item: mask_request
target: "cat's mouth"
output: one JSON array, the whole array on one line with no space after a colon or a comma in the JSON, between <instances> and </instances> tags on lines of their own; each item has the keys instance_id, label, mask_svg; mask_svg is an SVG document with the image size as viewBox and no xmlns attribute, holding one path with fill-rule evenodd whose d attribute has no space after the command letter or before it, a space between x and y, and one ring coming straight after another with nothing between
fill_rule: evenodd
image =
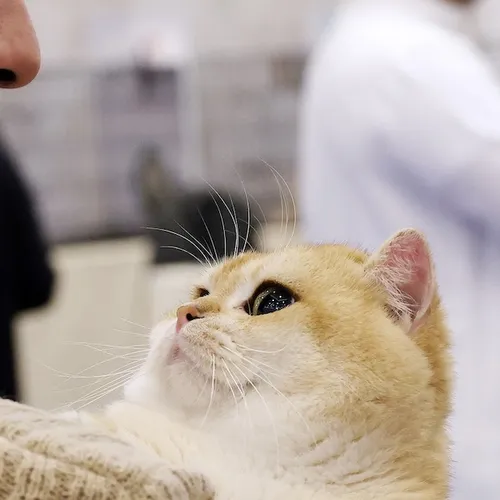
<instances>
[{"instance_id":1,"label":"cat's mouth","mask_svg":"<svg viewBox=\"0 0 500 500\"><path fill-rule=\"evenodd\" d=\"M195 372L204 377L208 376L208 372L213 370L208 370L208 362L194 350L190 346L186 346L182 341L175 341L172 345L168 353L166 362L167 366L181 365L183 364L188 366L191 372ZM204 366L207 365L206 372L205 371Z\"/></svg>"},{"instance_id":2,"label":"cat's mouth","mask_svg":"<svg viewBox=\"0 0 500 500\"><path fill-rule=\"evenodd\" d=\"M259 381L251 380L249 376L245 376L246 380L238 380L237 376L241 369L234 371L230 369L231 361L227 361L219 356L214 354L209 361L203 356L196 353L192 353L190 348L184 345L180 342L176 340L171 347L167 357L167 365L171 366L184 364L189 367L189 372L194 373L205 378L212 379L213 376L221 383L226 383L240 392L246 393L254 389ZM230 383L234 380L234 385ZM230 373L228 379L228 371ZM220 373L221 369L223 373Z\"/></svg>"},{"instance_id":3,"label":"cat's mouth","mask_svg":"<svg viewBox=\"0 0 500 500\"><path fill-rule=\"evenodd\" d=\"M172 365L174 364L188 361L188 358L184 352L176 342L172 347L168 355L167 360L167 365Z\"/></svg>"},{"instance_id":4,"label":"cat's mouth","mask_svg":"<svg viewBox=\"0 0 500 500\"><path fill-rule=\"evenodd\" d=\"M199 365L188 352L188 349L184 346L177 340L173 342L168 353L166 363L169 367L170 366L183 363L195 366Z\"/></svg>"}]
</instances>

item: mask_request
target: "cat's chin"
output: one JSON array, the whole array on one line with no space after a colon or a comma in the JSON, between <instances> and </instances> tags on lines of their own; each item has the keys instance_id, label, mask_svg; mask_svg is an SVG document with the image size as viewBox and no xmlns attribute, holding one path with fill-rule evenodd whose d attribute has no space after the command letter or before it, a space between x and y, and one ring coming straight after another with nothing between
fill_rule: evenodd
<instances>
[{"instance_id":1,"label":"cat's chin","mask_svg":"<svg viewBox=\"0 0 500 500\"><path fill-rule=\"evenodd\" d=\"M124 399L129 402L150 408L155 407L162 403L164 398L160 387L156 382L146 375L140 374L135 377L124 386Z\"/></svg>"},{"instance_id":2,"label":"cat's chin","mask_svg":"<svg viewBox=\"0 0 500 500\"><path fill-rule=\"evenodd\" d=\"M206 405L200 395L202 393L203 383L189 373L191 368L186 363L178 362L171 366L168 373L164 373L165 377L161 377L149 372L143 372L138 374L124 386L124 400L142 406L146 408L164 413L179 412L183 414L195 414L200 407L206 409Z\"/></svg>"}]
</instances>

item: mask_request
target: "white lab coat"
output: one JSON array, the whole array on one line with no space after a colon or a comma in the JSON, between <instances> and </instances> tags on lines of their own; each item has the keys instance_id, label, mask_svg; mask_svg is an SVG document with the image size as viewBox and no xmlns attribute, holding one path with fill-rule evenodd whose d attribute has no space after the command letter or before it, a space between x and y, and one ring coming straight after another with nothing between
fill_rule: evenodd
<instances>
[{"instance_id":1,"label":"white lab coat","mask_svg":"<svg viewBox=\"0 0 500 500\"><path fill-rule=\"evenodd\" d=\"M314 52L306 76L300 132L301 164L299 178L302 226L305 238L311 241L345 241L374 249L387 237L402 227L412 226L422 229L428 236L435 258L439 283L454 334L457 379L454 417L451 422L455 462L453 500L500 500L500 280L500 90L493 70L465 33L463 12L459 7L436 0L351 0L337 10L330 27Z\"/></svg>"}]
</instances>

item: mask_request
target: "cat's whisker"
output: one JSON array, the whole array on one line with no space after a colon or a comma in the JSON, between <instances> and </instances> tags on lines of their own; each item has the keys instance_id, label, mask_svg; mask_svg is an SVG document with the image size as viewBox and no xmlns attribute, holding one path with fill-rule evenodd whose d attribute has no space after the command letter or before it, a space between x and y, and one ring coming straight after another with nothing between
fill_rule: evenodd
<instances>
[{"instance_id":1,"label":"cat's whisker","mask_svg":"<svg viewBox=\"0 0 500 500\"><path fill-rule=\"evenodd\" d=\"M231 379L234 381L235 387L241 396L246 413L246 417L247 423L252 434L255 435L255 427L250 410L248 406L246 393L242 385L237 379L227 364L224 358L220 358ZM244 445L246 451L248 449L249 433L244 432ZM238 402L236 407L239 408Z\"/></svg>"},{"instance_id":2,"label":"cat's whisker","mask_svg":"<svg viewBox=\"0 0 500 500\"><path fill-rule=\"evenodd\" d=\"M232 361L230 361L232 365L236 368L252 387L262 401L268 414L270 421L271 425L272 425L275 437L277 458L277 468L279 468L280 460L280 451L279 440L276 426L274 417L265 398L252 381L244 372L239 366Z\"/></svg>"},{"instance_id":3,"label":"cat's whisker","mask_svg":"<svg viewBox=\"0 0 500 500\"><path fill-rule=\"evenodd\" d=\"M172 245L167 245L159 247L162 248L176 250L183 252L190 256L194 259L203 267L207 266L207 262L202 261L202 260L191 252L183 248ZM208 264L209 268L211 266L209 262Z\"/></svg>"},{"instance_id":4,"label":"cat's whisker","mask_svg":"<svg viewBox=\"0 0 500 500\"><path fill-rule=\"evenodd\" d=\"M259 225L262 236L261 237L259 233L259 239L264 250L266 247L265 242L263 238L265 237L265 231L264 227L267 227L268 223L267 218L263 209L262 206L253 195L249 194L249 196L253 201L253 202L258 208L262 216L264 221L264 226L261 221L258 217L254 216L254 217Z\"/></svg>"},{"instance_id":5,"label":"cat's whisker","mask_svg":"<svg viewBox=\"0 0 500 500\"><path fill-rule=\"evenodd\" d=\"M212 199L216 206L218 212L221 223L223 236L224 246L224 259L227 255L227 237L225 224L223 215L219 205L214 196L212 192L209 193ZM205 182L208 184L206 180Z\"/></svg>"},{"instance_id":6,"label":"cat's whisker","mask_svg":"<svg viewBox=\"0 0 500 500\"><path fill-rule=\"evenodd\" d=\"M280 197L282 214L280 228L280 232L283 238L286 237L290 220L289 206L288 204L287 197L284 192L283 185L284 185L288 194L292 205L293 219L293 224L291 233L285 246L280 245L279 249L286 249L290 245L294 238L297 224L297 209L295 199L292 191L288 183L281 173L274 167L262 158L259 159L269 168L273 175L278 186Z\"/></svg>"},{"instance_id":7,"label":"cat's whisker","mask_svg":"<svg viewBox=\"0 0 500 500\"><path fill-rule=\"evenodd\" d=\"M247 362L253 365L257 369L264 374L278 378L283 378L286 374L283 372L278 370L272 366L262 361L257 359L243 356L242 359Z\"/></svg>"},{"instance_id":8,"label":"cat's whisker","mask_svg":"<svg viewBox=\"0 0 500 500\"><path fill-rule=\"evenodd\" d=\"M264 249L264 243L263 238L260 231L258 231L255 225L250 222L248 226L249 229L253 230L254 233L257 237L259 241L259 245L260 249ZM248 246L251 250L256 251L256 248L247 241L246 246ZM260 222L257 218L253 215L252 214L252 219L256 219L259 224ZM245 222L247 221L242 221L240 218L240 221Z\"/></svg>"},{"instance_id":9,"label":"cat's whisker","mask_svg":"<svg viewBox=\"0 0 500 500\"><path fill-rule=\"evenodd\" d=\"M149 333L133 332L132 331L115 328L114 327L113 331L118 333L122 333L134 336L138 336L142 338L147 339L149 335Z\"/></svg>"},{"instance_id":10,"label":"cat's whisker","mask_svg":"<svg viewBox=\"0 0 500 500\"><path fill-rule=\"evenodd\" d=\"M265 354L276 354L282 352L287 349L287 346L283 346L283 347L277 350L272 351L256 349L252 348L249 347L238 343L233 340L233 343L239 348L248 351Z\"/></svg>"},{"instance_id":11,"label":"cat's whisker","mask_svg":"<svg viewBox=\"0 0 500 500\"><path fill-rule=\"evenodd\" d=\"M242 188L243 188L245 196L247 209L247 219L246 223L247 227L245 238L245 242L243 248L244 252L246 248L249 244L249 240L251 225L251 215L250 204L248 194L246 188L245 188L243 180L241 179ZM253 246L252 249L253 251Z\"/></svg>"},{"instance_id":12,"label":"cat's whisker","mask_svg":"<svg viewBox=\"0 0 500 500\"><path fill-rule=\"evenodd\" d=\"M80 411L84 408L89 406L101 400L114 392L122 387L131 377L130 375L126 375L118 380L112 385L111 384L107 386L99 393L98 393L89 400L88 401L89 396L85 397L83 401L85 401L75 410ZM82 401L78 401L78 403Z\"/></svg>"},{"instance_id":13,"label":"cat's whisker","mask_svg":"<svg viewBox=\"0 0 500 500\"><path fill-rule=\"evenodd\" d=\"M206 254L200 246L193 241L191 239L180 233L167 229L152 227L144 227L144 229L149 230L163 232L176 236L186 241L194 247L198 251L205 261L208 266L212 265L210 260ZM166 247L162 246L159 248L169 248L169 246Z\"/></svg>"},{"instance_id":14,"label":"cat's whisker","mask_svg":"<svg viewBox=\"0 0 500 500\"><path fill-rule=\"evenodd\" d=\"M252 361L245 357L241 355L237 356L244 362L245 362L257 369L259 373L254 372L247 367L246 368L251 374L257 377L261 380L267 384L290 404L292 408L303 422L306 426L308 431L311 432L310 426L306 421L303 416L293 404L269 379L266 375L267 375L261 368ZM227 350L233 354L239 355L238 354L224 346L223 347Z\"/></svg>"},{"instance_id":15,"label":"cat's whisker","mask_svg":"<svg viewBox=\"0 0 500 500\"><path fill-rule=\"evenodd\" d=\"M66 345L71 345L88 347L92 348L94 347L114 349L121 350L138 350L145 351L149 350L145 344L129 345L118 345L98 343L79 341L73 341L69 342L62 342Z\"/></svg>"},{"instance_id":16,"label":"cat's whisker","mask_svg":"<svg viewBox=\"0 0 500 500\"><path fill-rule=\"evenodd\" d=\"M130 363L124 367L120 370L113 373L109 375L114 377L114 379L108 381L104 384L90 391L84 396L81 397L79 401L85 400L94 397L102 392L106 392L106 395L110 393L105 391L111 387L115 385L114 384L119 382L123 384L136 374L139 367L141 363L134 362L136 363ZM96 381L93 385L96 385L100 383L100 381Z\"/></svg>"},{"instance_id":17,"label":"cat's whisker","mask_svg":"<svg viewBox=\"0 0 500 500\"><path fill-rule=\"evenodd\" d=\"M288 229L289 219L289 208L287 198L277 172L269 163L268 165L272 172L279 186L280 194L280 198L284 206L285 213L285 217L282 231L281 236L284 240L286 238L286 234ZM286 249L285 245L281 244L279 249Z\"/></svg>"},{"instance_id":18,"label":"cat's whisker","mask_svg":"<svg viewBox=\"0 0 500 500\"><path fill-rule=\"evenodd\" d=\"M105 385L94 390L82 397L57 409L56 411L63 411L69 409L74 409L77 404L84 403L76 409L78 411L87 406L105 397L119 388L130 379L133 374L132 369L129 373L119 376L114 380L107 383Z\"/></svg>"},{"instance_id":19,"label":"cat's whisker","mask_svg":"<svg viewBox=\"0 0 500 500\"><path fill-rule=\"evenodd\" d=\"M285 248L289 247L294 238L297 224L297 209L294 197L291 189L288 183L284 178L282 174L276 169L271 166L269 167L279 176L281 180L284 184L287 190L292 204L293 212L293 224L291 234ZM288 228L288 224L289 220L287 215L287 230Z\"/></svg>"},{"instance_id":20,"label":"cat's whisker","mask_svg":"<svg viewBox=\"0 0 500 500\"><path fill-rule=\"evenodd\" d=\"M250 358L246 357L242 354L232 350L226 346L222 346L222 348L241 359L248 362L254 366L256 368L261 371L265 371L261 367L254 363L258 363L264 367L269 369L270 370L275 373L268 372L271 375L279 376L283 374L281 374L277 371L271 366L261 361L257 360L251 360Z\"/></svg>"},{"instance_id":21,"label":"cat's whisker","mask_svg":"<svg viewBox=\"0 0 500 500\"><path fill-rule=\"evenodd\" d=\"M231 218L235 228L236 233L236 237L235 246L233 254L234 258L237 255L238 247L239 232L238 225L236 219L234 215L231 211L229 207L226 202L215 188L207 181L205 181L209 187L213 190L216 195L220 200L226 209ZM226 232L224 228L224 233L226 236ZM222 214L220 211L221 217L222 219ZM231 200L232 202L232 197Z\"/></svg>"},{"instance_id":22,"label":"cat's whisker","mask_svg":"<svg viewBox=\"0 0 500 500\"><path fill-rule=\"evenodd\" d=\"M222 362L227 370L229 375L234 382L236 388L240 394L246 411L247 415L248 422L252 431L254 428L253 422L252 420L250 411L247 403L245 391L243 389L241 385L238 381L227 364L226 360L224 358L220 358Z\"/></svg>"},{"instance_id":23,"label":"cat's whisker","mask_svg":"<svg viewBox=\"0 0 500 500\"><path fill-rule=\"evenodd\" d=\"M283 239L288 221L288 206L286 202L282 186L277 176L274 168L263 158L259 157L259 160L265 164L270 170L273 175L277 185L279 191L281 210L280 233L280 238ZM283 247L280 245L280 249ZM285 216L286 218L286 224L285 221Z\"/></svg>"},{"instance_id":24,"label":"cat's whisker","mask_svg":"<svg viewBox=\"0 0 500 500\"><path fill-rule=\"evenodd\" d=\"M209 237L213 250L213 254L214 258L213 257L214 264L217 263L217 249L212 235L205 220L198 207L197 211L201 219L207 233Z\"/></svg>"},{"instance_id":25,"label":"cat's whisker","mask_svg":"<svg viewBox=\"0 0 500 500\"><path fill-rule=\"evenodd\" d=\"M147 326L134 322L125 318L120 318L121 320L133 326L134 326L145 329L149 331L151 328Z\"/></svg>"},{"instance_id":26,"label":"cat's whisker","mask_svg":"<svg viewBox=\"0 0 500 500\"><path fill-rule=\"evenodd\" d=\"M230 201L232 207L232 211L230 215L234 223L235 229L235 246L233 254L233 257L236 257L239 253L239 244L241 236L240 237L236 211L236 210L233 199L230 193L228 193Z\"/></svg>"},{"instance_id":27,"label":"cat's whisker","mask_svg":"<svg viewBox=\"0 0 500 500\"><path fill-rule=\"evenodd\" d=\"M111 358L116 359L130 359L134 357L139 357L144 356L149 352L146 349L116 352L112 349L106 349L100 348L96 346L85 346L89 349L102 354L106 355Z\"/></svg>"},{"instance_id":28,"label":"cat's whisker","mask_svg":"<svg viewBox=\"0 0 500 500\"><path fill-rule=\"evenodd\" d=\"M286 205L285 201L282 187L277 178L275 174L273 173L274 176L278 186L280 199L281 210L280 233L280 239L281 243L278 247L278 250L281 250L283 247L282 243L286 229L285 218L285 205Z\"/></svg>"},{"instance_id":29,"label":"cat's whisker","mask_svg":"<svg viewBox=\"0 0 500 500\"><path fill-rule=\"evenodd\" d=\"M247 247L254 251L255 251L255 249L249 242L245 243L245 241L242 235L240 233L239 238L239 240L243 242L244 244L243 248ZM235 232L227 230L227 234L234 235L235 237L237 236ZM241 222L244 222L246 225L246 221L240 218L237 219Z\"/></svg>"},{"instance_id":30,"label":"cat's whisker","mask_svg":"<svg viewBox=\"0 0 500 500\"><path fill-rule=\"evenodd\" d=\"M194 401L194 406L197 403L204 393L208 384L209 378L205 376L205 381L198 395ZM202 363L198 362L189 370L189 373L193 373L195 370L199 370L201 364Z\"/></svg>"},{"instance_id":31,"label":"cat's whisker","mask_svg":"<svg viewBox=\"0 0 500 500\"><path fill-rule=\"evenodd\" d=\"M284 208L284 219L282 219L280 234L282 241L279 247L282 251L284 248L284 240L286 237L286 232L288 227L289 217L288 209L288 205L284 191L283 187L276 174L274 170L272 170L274 176L279 186L280 196L281 203Z\"/></svg>"},{"instance_id":32,"label":"cat's whisker","mask_svg":"<svg viewBox=\"0 0 500 500\"><path fill-rule=\"evenodd\" d=\"M113 353L110 349L104 349L96 346L90 345L83 345L89 349L111 357L113 359L130 359L131 356L138 356L146 354L148 351L147 349L137 350L123 354L117 354ZM106 361L110 362L111 360L108 358Z\"/></svg>"},{"instance_id":33,"label":"cat's whisker","mask_svg":"<svg viewBox=\"0 0 500 500\"><path fill-rule=\"evenodd\" d=\"M130 372L132 370L129 369L125 370L114 371L106 374L92 375L73 375L59 374L63 377L68 377L64 382L64 384L68 383L71 380L96 380L91 384L96 384L101 382L102 380L111 378L111 377L119 375L126 372ZM54 390L71 390L69 389L61 389L57 388ZM137 359L133 362L138 361ZM82 387L87 387L86 385Z\"/></svg>"},{"instance_id":34,"label":"cat's whisker","mask_svg":"<svg viewBox=\"0 0 500 500\"><path fill-rule=\"evenodd\" d=\"M246 202L247 220L245 221L238 217L238 221L246 223L246 232L245 237L243 240L243 245L241 251L245 252L248 245L254 252L254 248L249 244L250 229L253 228L251 225L251 213L248 193L244 184L244 182L238 170L234 166L233 170L238 177L240 181L245 197ZM235 217L237 217L236 210L234 210ZM234 209L234 203L233 206Z\"/></svg>"},{"instance_id":35,"label":"cat's whisker","mask_svg":"<svg viewBox=\"0 0 500 500\"><path fill-rule=\"evenodd\" d=\"M248 368L246 368L250 373L258 378L265 383L286 401L297 415L301 419L310 435L314 439L315 439L309 424L301 413L287 396L282 393L265 375L254 372ZM247 359L243 361L248 361Z\"/></svg>"},{"instance_id":36,"label":"cat's whisker","mask_svg":"<svg viewBox=\"0 0 500 500\"><path fill-rule=\"evenodd\" d=\"M65 382L66 385L70 380L87 379L93 379L96 381L89 385L95 385L102 382L103 379L108 379L112 377L116 377L122 374L127 373L131 373L137 370L142 363L144 359L137 359L131 361L116 369L108 373L99 375L77 375L79 374L69 376Z\"/></svg>"},{"instance_id":37,"label":"cat's whisker","mask_svg":"<svg viewBox=\"0 0 500 500\"><path fill-rule=\"evenodd\" d=\"M76 373L67 373L63 372L43 363L40 364L48 370L54 373L59 377L66 379L53 389L56 391L60 391L64 390L63 386L69 382L74 379L85 379L101 377L103 379L113 377L113 373L109 374L97 375L83 375L86 373L97 367L117 360L122 358L122 357L118 355L111 358L106 359L96 363ZM124 358L122 359L128 359L129 358ZM119 368L122 369L123 367Z\"/></svg>"},{"instance_id":38,"label":"cat's whisker","mask_svg":"<svg viewBox=\"0 0 500 500\"><path fill-rule=\"evenodd\" d=\"M228 387L232 395L233 399L235 403L235 406L238 417L239 417L240 413L239 409L238 400L235 393L231 383L228 377L226 368L222 365L222 372L226 381Z\"/></svg>"},{"instance_id":39,"label":"cat's whisker","mask_svg":"<svg viewBox=\"0 0 500 500\"><path fill-rule=\"evenodd\" d=\"M90 389L93 391L91 388L97 386L98 384L102 384L103 379L108 379L112 378L115 379L122 375L128 374L132 375L137 372L138 365L137 367L128 368L127 370L123 370L104 375L90 376L84 377L89 379L96 378L102 378L99 380L95 380L85 385L77 387L79 390L86 389ZM58 392L65 392L74 390L74 388L68 388L64 389L59 389Z\"/></svg>"},{"instance_id":40,"label":"cat's whisker","mask_svg":"<svg viewBox=\"0 0 500 500\"><path fill-rule=\"evenodd\" d=\"M216 254L212 254L209 248L201 242L191 233L183 226L179 223L180 222L175 221L178 226L190 237L201 247L209 258L209 262L211 266L212 264L216 262Z\"/></svg>"},{"instance_id":41,"label":"cat's whisker","mask_svg":"<svg viewBox=\"0 0 500 500\"><path fill-rule=\"evenodd\" d=\"M211 357L212 372L211 383L211 390L210 399L207 410L203 419L200 427L202 428L204 425L207 419L209 414L212 407L214 397L215 393L216 379L215 374L216 364L215 355L212 354Z\"/></svg>"}]
</instances>

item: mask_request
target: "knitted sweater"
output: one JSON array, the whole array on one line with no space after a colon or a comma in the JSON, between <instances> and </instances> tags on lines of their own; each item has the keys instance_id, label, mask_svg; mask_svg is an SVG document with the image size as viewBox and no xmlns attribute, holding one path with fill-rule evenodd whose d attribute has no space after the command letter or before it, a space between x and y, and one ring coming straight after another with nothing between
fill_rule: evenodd
<instances>
[{"instance_id":1,"label":"knitted sweater","mask_svg":"<svg viewBox=\"0 0 500 500\"><path fill-rule=\"evenodd\" d=\"M202 476L170 468L163 462L104 432L65 420L46 412L1 399L0 404L0 500L39 500L72 499L121 500L143 499L154 500L211 500L216 497L209 484Z\"/></svg>"}]
</instances>

